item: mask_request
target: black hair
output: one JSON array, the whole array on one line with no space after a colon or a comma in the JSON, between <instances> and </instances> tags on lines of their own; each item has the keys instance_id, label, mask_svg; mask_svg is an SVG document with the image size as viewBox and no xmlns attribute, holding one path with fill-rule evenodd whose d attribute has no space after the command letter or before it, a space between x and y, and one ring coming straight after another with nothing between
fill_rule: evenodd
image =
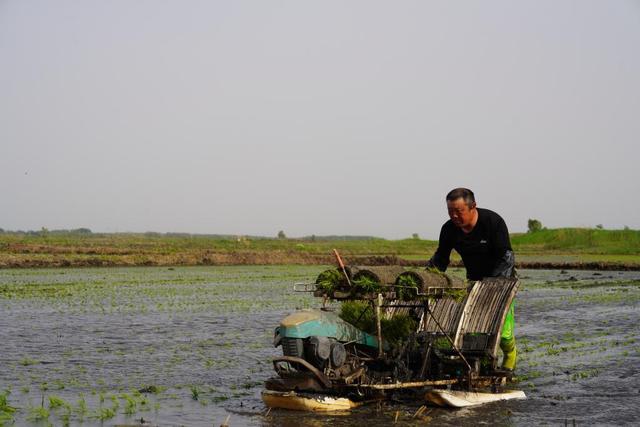
<instances>
[{"instance_id":1,"label":"black hair","mask_svg":"<svg viewBox=\"0 0 640 427\"><path fill-rule=\"evenodd\" d=\"M472 207L473 204L475 204L475 198L474 193L470 189L464 188L455 188L448 193L446 197L446 201L454 201L460 198L464 200L468 207Z\"/></svg>"}]
</instances>

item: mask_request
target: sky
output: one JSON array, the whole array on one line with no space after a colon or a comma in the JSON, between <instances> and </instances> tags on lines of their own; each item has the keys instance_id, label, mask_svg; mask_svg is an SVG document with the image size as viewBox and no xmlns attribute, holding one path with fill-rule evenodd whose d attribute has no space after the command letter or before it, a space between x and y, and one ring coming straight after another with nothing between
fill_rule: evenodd
<instances>
[{"instance_id":1,"label":"sky","mask_svg":"<svg viewBox=\"0 0 640 427\"><path fill-rule=\"evenodd\" d=\"M281 229L289 236L341 234L405 238L415 233L434 240L447 217L445 194L454 187L472 188L479 206L499 212L512 232L526 231L528 218L539 219L545 227L640 228L640 0L601 1L322 1L0 0L0 227L8 230L88 228L104 232L144 231L237 234L275 236Z\"/></svg>"}]
</instances>

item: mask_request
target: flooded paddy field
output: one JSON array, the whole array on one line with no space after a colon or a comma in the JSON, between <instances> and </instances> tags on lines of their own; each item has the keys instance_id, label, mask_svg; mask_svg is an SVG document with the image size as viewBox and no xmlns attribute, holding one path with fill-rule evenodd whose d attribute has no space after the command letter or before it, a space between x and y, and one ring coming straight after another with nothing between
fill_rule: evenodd
<instances>
[{"instance_id":1,"label":"flooded paddy field","mask_svg":"<svg viewBox=\"0 0 640 427\"><path fill-rule=\"evenodd\" d=\"M293 282L310 281L324 268L319 266L248 266L239 267L168 267L85 269L0 270L0 425L54 426L133 425L137 424L203 426L219 425L228 417L232 426L373 425L423 425L428 420L441 425L496 425L634 424L640 417L640 272L520 270L521 286L516 305L516 334L519 352L516 386L527 393L528 399L459 410L429 409L419 418L412 418L421 403L392 402L361 407L349 414L327 415L276 410L267 412L260 398L263 382L273 374L270 360L282 351L272 347L273 329L284 316L297 309L319 306L320 301L308 294L292 292Z\"/></svg>"}]
</instances>

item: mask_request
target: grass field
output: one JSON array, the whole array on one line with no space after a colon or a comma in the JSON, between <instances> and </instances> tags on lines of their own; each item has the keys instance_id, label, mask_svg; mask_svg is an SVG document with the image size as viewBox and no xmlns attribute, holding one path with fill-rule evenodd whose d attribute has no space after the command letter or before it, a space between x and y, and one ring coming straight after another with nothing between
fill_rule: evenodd
<instances>
[{"instance_id":1,"label":"grass field","mask_svg":"<svg viewBox=\"0 0 640 427\"><path fill-rule=\"evenodd\" d=\"M0 267L114 266L171 265L239 265L264 264L326 264L332 262L332 249L336 247L347 259L355 257L392 257L396 257L415 262L424 261L430 257L437 245L436 241L417 239L389 240L378 238L325 238L283 239L240 236L236 237L147 233L142 234L124 233L110 234L83 232L43 232L20 233L0 233ZM640 231L566 228L511 235L518 262L543 263L598 263L631 266L640 266Z\"/></svg>"}]
</instances>

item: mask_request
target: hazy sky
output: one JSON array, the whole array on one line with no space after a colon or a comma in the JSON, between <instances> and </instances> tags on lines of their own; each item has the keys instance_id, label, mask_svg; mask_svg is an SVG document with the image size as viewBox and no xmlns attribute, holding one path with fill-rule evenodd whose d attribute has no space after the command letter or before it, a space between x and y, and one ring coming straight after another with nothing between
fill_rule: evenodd
<instances>
[{"instance_id":1,"label":"hazy sky","mask_svg":"<svg viewBox=\"0 0 640 427\"><path fill-rule=\"evenodd\" d=\"M281 229L289 235L362 234L401 239L415 233L435 239L447 215L443 196L456 186L473 188L479 204L503 215L511 231L526 231L527 218L538 218L546 227L593 226L640 228L640 1L315 1L89 1L48 1L0 0L0 225L1 229L90 228L95 231L146 231L275 235Z\"/></svg>"}]
</instances>

